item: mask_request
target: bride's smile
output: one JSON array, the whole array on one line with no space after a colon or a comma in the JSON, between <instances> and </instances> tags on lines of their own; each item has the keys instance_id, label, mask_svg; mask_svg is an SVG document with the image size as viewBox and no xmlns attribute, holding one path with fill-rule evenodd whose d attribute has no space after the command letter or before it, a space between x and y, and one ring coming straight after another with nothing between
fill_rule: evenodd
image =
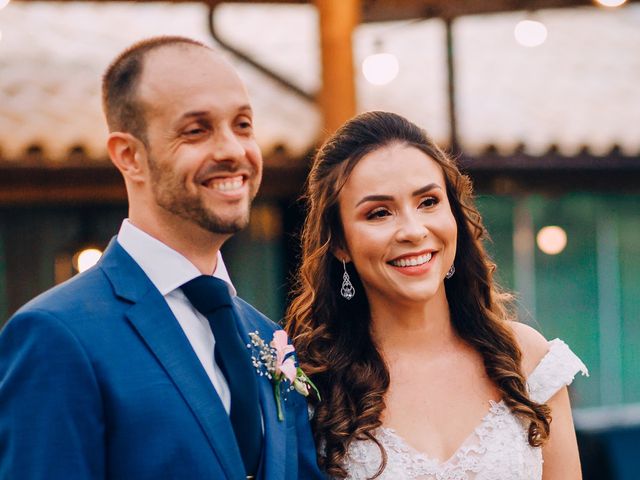
<instances>
[{"instance_id":1,"label":"bride's smile","mask_svg":"<svg viewBox=\"0 0 640 480\"><path fill-rule=\"evenodd\" d=\"M340 194L340 213L345 239L345 249L337 254L353 263L363 283L369 299L382 298L388 304L412 302L425 303L436 295L444 296L443 281L455 258L457 227L447 197L443 172L436 162L417 148L396 142L365 155L353 169Z\"/></svg>"}]
</instances>

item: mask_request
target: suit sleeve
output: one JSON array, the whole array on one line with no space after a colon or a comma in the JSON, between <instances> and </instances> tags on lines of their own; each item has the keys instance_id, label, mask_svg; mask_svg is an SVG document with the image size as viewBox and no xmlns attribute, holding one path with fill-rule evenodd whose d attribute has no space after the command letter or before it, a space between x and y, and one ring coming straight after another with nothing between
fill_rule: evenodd
<instances>
[{"instance_id":1,"label":"suit sleeve","mask_svg":"<svg viewBox=\"0 0 640 480\"><path fill-rule=\"evenodd\" d=\"M316 480L328 479L320 470L317 461L317 452L310 425L306 399L296 394L298 401L296 407L296 422L297 434L298 456L298 465L299 473L298 478L303 479Z\"/></svg>"},{"instance_id":2,"label":"suit sleeve","mask_svg":"<svg viewBox=\"0 0 640 480\"><path fill-rule=\"evenodd\" d=\"M64 323L49 313L41 311L27 311L16 314L8 323L0 335L0 480L73 479L104 479L104 435L101 397L92 366L82 345Z\"/></svg>"}]
</instances>

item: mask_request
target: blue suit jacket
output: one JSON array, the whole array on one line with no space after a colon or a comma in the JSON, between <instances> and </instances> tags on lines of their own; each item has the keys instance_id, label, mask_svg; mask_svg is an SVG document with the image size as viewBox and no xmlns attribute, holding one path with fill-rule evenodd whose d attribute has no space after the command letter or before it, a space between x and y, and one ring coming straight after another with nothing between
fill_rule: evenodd
<instances>
[{"instance_id":1,"label":"blue suit jacket","mask_svg":"<svg viewBox=\"0 0 640 480\"><path fill-rule=\"evenodd\" d=\"M117 242L113 241L97 266L32 300L13 316L0 334L0 480L63 479L155 479L244 479L243 464L226 411L185 335L164 299L141 269ZM316 455L308 421L305 399L294 391L286 396L284 421L278 421L272 387L267 377L258 377L265 436L259 477L266 480L323 478L317 467ZM256 331L268 342L278 327L246 303L236 297L234 308L240 321L243 338L248 342L247 332Z\"/></svg>"}]
</instances>

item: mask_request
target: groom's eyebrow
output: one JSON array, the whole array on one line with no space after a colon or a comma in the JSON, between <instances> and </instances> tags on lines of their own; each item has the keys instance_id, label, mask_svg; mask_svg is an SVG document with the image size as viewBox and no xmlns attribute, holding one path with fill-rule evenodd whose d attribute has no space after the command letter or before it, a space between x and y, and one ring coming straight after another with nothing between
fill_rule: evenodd
<instances>
[{"instance_id":1,"label":"groom's eyebrow","mask_svg":"<svg viewBox=\"0 0 640 480\"><path fill-rule=\"evenodd\" d=\"M204 110L195 110L193 111L189 111L183 114L179 117L178 122L184 121L185 119L206 117L210 116L211 112ZM237 114L253 114L252 108L250 104L244 104L239 106L237 110Z\"/></svg>"},{"instance_id":2,"label":"groom's eyebrow","mask_svg":"<svg viewBox=\"0 0 640 480\"><path fill-rule=\"evenodd\" d=\"M201 117L206 116L210 113L208 112L203 110L201 111L193 111L187 112L182 115L181 114L180 120L184 120L184 119Z\"/></svg>"},{"instance_id":3,"label":"groom's eyebrow","mask_svg":"<svg viewBox=\"0 0 640 480\"><path fill-rule=\"evenodd\" d=\"M185 113L179 116L173 123L172 128L177 131L184 127L187 121L199 120L201 121L209 117L209 113L205 110L193 110Z\"/></svg>"}]
</instances>

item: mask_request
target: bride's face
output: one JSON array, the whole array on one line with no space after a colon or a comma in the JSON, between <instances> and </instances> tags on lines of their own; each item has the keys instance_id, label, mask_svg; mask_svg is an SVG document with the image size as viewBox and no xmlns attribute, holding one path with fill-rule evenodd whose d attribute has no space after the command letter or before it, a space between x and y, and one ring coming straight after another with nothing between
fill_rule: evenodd
<instances>
[{"instance_id":1,"label":"bride's face","mask_svg":"<svg viewBox=\"0 0 640 480\"><path fill-rule=\"evenodd\" d=\"M337 252L337 256L353 263L363 283L370 303L381 301L387 303L427 302L436 295L445 295L444 286L445 275L453 263L456 250L457 226L448 201L443 171L435 161L418 149L402 144L392 144L370 153L361 159L352 172L339 196L340 215L344 231L346 250Z\"/></svg>"}]
</instances>

